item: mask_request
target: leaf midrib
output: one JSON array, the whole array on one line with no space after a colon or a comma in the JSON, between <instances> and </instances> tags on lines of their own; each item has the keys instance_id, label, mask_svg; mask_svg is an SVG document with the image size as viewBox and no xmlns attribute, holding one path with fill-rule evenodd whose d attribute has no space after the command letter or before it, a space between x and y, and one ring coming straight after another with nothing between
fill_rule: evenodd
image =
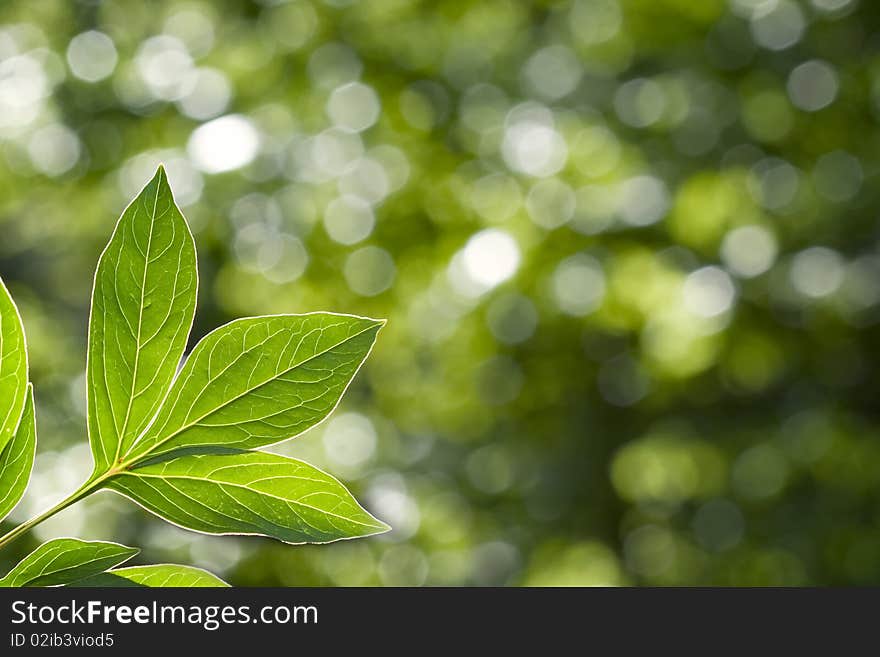
<instances>
[{"instance_id":1,"label":"leaf midrib","mask_svg":"<svg viewBox=\"0 0 880 657\"><path fill-rule=\"evenodd\" d=\"M382 527L363 522L309 505L299 501L286 498L270 493L249 488L248 485L232 482L222 482L189 475L163 475L126 471L122 475L138 478L145 478L165 480L174 479L181 479L213 484L219 486L229 486L241 489L260 495L264 495L283 502L301 507L325 515L366 527L377 529L381 529ZM291 476L288 478L302 479L298 477Z\"/></svg>"},{"instance_id":2,"label":"leaf midrib","mask_svg":"<svg viewBox=\"0 0 880 657\"><path fill-rule=\"evenodd\" d=\"M125 457L129 464L155 453L157 449L177 436L196 425L206 418L265 385L298 368L353 340L378 325L374 323L315 354L277 373L253 387L248 388L194 420L183 425L164 438L152 445L146 452L132 455L139 443L146 435L152 427L155 419L144 430ZM160 407L166 402L177 382L176 378Z\"/></svg>"},{"instance_id":3,"label":"leaf midrib","mask_svg":"<svg viewBox=\"0 0 880 657\"><path fill-rule=\"evenodd\" d=\"M114 461L119 459L126 430L128 426L135 397L135 389L137 382L137 376L141 351L141 335L143 324L143 316L147 276L150 266L150 255L155 226L156 212L161 184L157 181L153 207L149 219L149 232L148 241L144 255L144 267L142 279L140 301L138 309L138 323L136 341L135 361L132 369L131 382L131 389L125 417L117 438L117 443ZM132 238L136 240L134 236L135 215L132 219Z\"/></svg>"},{"instance_id":4,"label":"leaf midrib","mask_svg":"<svg viewBox=\"0 0 880 657\"><path fill-rule=\"evenodd\" d=\"M93 556L93 558L54 570L49 570L58 559L72 552L87 549L81 546L76 546L70 550L61 545L57 545L52 547L39 557L46 562L39 565L39 572L28 575L26 570L22 573L10 573L0 580L1 582L22 587L40 578L71 571L98 561L125 555L126 550L120 550L115 553L109 550L107 554ZM136 554L136 550L129 549L130 554L122 562L127 560ZM20 581L12 575L26 575L25 581ZM23 568L27 568L38 564L26 564Z\"/></svg>"}]
</instances>

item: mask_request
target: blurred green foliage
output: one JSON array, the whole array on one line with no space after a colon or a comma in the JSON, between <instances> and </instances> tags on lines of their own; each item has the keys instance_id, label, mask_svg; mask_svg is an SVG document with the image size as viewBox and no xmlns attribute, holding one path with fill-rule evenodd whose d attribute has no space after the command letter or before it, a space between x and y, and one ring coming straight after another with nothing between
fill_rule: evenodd
<instances>
[{"instance_id":1,"label":"blurred green foliage","mask_svg":"<svg viewBox=\"0 0 880 657\"><path fill-rule=\"evenodd\" d=\"M0 270L23 310L37 395L40 450L32 490L14 517L22 519L72 489L89 471L83 380L88 302L95 263L119 213L161 160L196 235L203 284L192 342L219 323L246 314L332 310L390 318L373 354L333 419L278 449L336 472L394 532L375 540L293 548L260 539L203 537L172 528L108 493L41 525L32 540L70 534L145 546L144 562L179 561L207 567L238 585L343 585L666 584L777 585L880 583L880 444L878 406L880 275L877 175L880 165L880 8L866 0L612 0L533 1L315 0L90 2L7 2L0 6Z\"/></svg>"}]
</instances>

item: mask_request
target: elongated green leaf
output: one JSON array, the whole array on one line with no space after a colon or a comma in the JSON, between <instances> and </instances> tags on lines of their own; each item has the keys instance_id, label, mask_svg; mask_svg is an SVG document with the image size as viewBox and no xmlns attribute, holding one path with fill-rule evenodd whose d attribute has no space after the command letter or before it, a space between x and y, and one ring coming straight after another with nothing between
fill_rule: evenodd
<instances>
[{"instance_id":1,"label":"elongated green leaf","mask_svg":"<svg viewBox=\"0 0 880 657\"><path fill-rule=\"evenodd\" d=\"M52 586L68 584L103 572L126 561L139 552L139 550L114 543L95 541L91 542L70 538L61 538L46 542L16 565L0 582L1 587Z\"/></svg>"},{"instance_id":2,"label":"elongated green leaf","mask_svg":"<svg viewBox=\"0 0 880 657\"><path fill-rule=\"evenodd\" d=\"M90 320L88 358L88 420L90 441L97 471L103 472L126 451L155 415L182 358L195 309L197 290L196 256L193 238L183 217L174 202L164 171L161 167L155 176L123 213L99 262L95 279Z\"/></svg>"},{"instance_id":3,"label":"elongated green leaf","mask_svg":"<svg viewBox=\"0 0 880 657\"><path fill-rule=\"evenodd\" d=\"M134 456L163 454L182 447L214 445L236 448L252 448L274 443L293 437L324 419L332 411L369 352L384 321L330 313L315 313L304 315L282 315L236 320L212 332L197 345L185 363L155 421L131 452Z\"/></svg>"},{"instance_id":4,"label":"elongated green leaf","mask_svg":"<svg viewBox=\"0 0 880 657\"><path fill-rule=\"evenodd\" d=\"M27 354L24 331L18 310L2 280L0 280L0 450L3 450L15 434L25 403L28 376L27 365Z\"/></svg>"},{"instance_id":5,"label":"elongated green leaf","mask_svg":"<svg viewBox=\"0 0 880 657\"><path fill-rule=\"evenodd\" d=\"M4 519L13 509L21 499L27 487L34 461L36 445L36 428L33 395L33 386L29 384L27 391L26 402L20 423L14 437L0 453L0 522Z\"/></svg>"},{"instance_id":6,"label":"elongated green leaf","mask_svg":"<svg viewBox=\"0 0 880 657\"><path fill-rule=\"evenodd\" d=\"M361 508L345 487L329 475L306 463L278 455L259 452L233 452L235 453L186 455L139 467L109 480L108 487L129 497L150 511L171 522L186 528L212 534L248 534L269 536L290 543L317 543L370 535L387 531L388 527Z\"/></svg>"},{"instance_id":7,"label":"elongated green leaf","mask_svg":"<svg viewBox=\"0 0 880 657\"><path fill-rule=\"evenodd\" d=\"M114 569L87 579L76 582L72 586L81 587L173 587L179 588L206 587L229 587L226 582L209 572L195 567L172 564L158 564Z\"/></svg>"}]
</instances>

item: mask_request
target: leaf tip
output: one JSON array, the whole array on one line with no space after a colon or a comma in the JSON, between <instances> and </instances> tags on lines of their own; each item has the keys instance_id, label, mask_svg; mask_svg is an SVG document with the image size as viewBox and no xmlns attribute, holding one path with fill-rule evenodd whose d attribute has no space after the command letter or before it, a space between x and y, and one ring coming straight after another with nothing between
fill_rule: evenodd
<instances>
[{"instance_id":1,"label":"leaf tip","mask_svg":"<svg viewBox=\"0 0 880 657\"><path fill-rule=\"evenodd\" d=\"M377 318L363 316L358 319L363 320L370 329L381 330L387 323L387 319L381 318Z\"/></svg>"},{"instance_id":2,"label":"leaf tip","mask_svg":"<svg viewBox=\"0 0 880 657\"><path fill-rule=\"evenodd\" d=\"M35 406L34 391L34 387L32 382L28 381L26 388L25 399L25 404L22 412L22 416L20 422L24 423L25 414L28 410L28 406L31 406L31 414L34 414L35 410L32 408Z\"/></svg>"},{"instance_id":3,"label":"leaf tip","mask_svg":"<svg viewBox=\"0 0 880 657\"><path fill-rule=\"evenodd\" d=\"M159 163L155 173L150 183L151 184L155 183L157 186L157 191L166 188L170 188L164 163Z\"/></svg>"},{"instance_id":4,"label":"leaf tip","mask_svg":"<svg viewBox=\"0 0 880 657\"><path fill-rule=\"evenodd\" d=\"M371 530L363 536L374 536L383 534L389 532L393 529L392 527L368 512L365 512L371 522L369 526Z\"/></svg>"}]
</instances>

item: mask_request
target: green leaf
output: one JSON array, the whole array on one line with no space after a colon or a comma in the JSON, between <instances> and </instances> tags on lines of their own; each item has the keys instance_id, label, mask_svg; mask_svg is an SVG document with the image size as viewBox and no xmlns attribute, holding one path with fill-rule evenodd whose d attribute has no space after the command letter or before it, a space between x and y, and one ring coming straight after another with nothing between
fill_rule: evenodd
<instances>
[{"instance_id":1,"label":"green leaf","mask_svg":"<svg viewBox=\"0 0 880 657\"><path fill-rule=\"evenodd\" d=\"M2 280L0 280L0 450L4 449L14 436L24 408L28 378L27 352L24 330L19 312Z\"/></svg>"},{"instance_id":2,"label":"green leaf","mask_svg":"<svg viewBox=\"0 0 880 657\"><path fill-rule=\"evenodd\" d=\"M139 549L127 547L116 543L95 541L93 542L70 538L61 538L46 542L17 564L4 578L0 579L0 587L51 586L68 584L103 572L126 561L138 553Z\"/></svg>"},{"instance_id":3,"label":"green leaf","mask_svg":"<svg viewBox=\"0 0 880 657\"><path fill-rule=\"evenodd\" d=\"M274 454L259 452L232 452L223 454L189 454L142 466L116 476L108 481L108 487L129 497L148 510L173 523L192 530L213 534L247 534L268 536L290 543L318 543L377 534L388 530L387 526L366 512L338 480L306 463Z\"/></svg>"},{"instance_id":4,"label":"green leaf","mask_svg":"<svg viewBox=\"0 0 880 657\"><path fill-rule=\"evenodd\" d=\"M97 472L106 471L129 448L155 415L180 363L194 315L197 292L197 273L194 241L185 220L175 204L162 167L123 213L99 262L95 278L90 319L88 357L88 424L90 441Z\"/></svg>"},{"instance_id":5,"label":"green leaf","mask_svg":"<svg viewBox=\"0 0 880 657\"><path fill-rule=\"evenodd\" d=\"M195 567L171 564L150 565L119 568L76 582L72 586L81 587L167 587L185 588L200 587L229 587L226 582L209 572Z\"/></svg>"},{"instance_id":6,"label":"green leaf","mask_svg":"<svg viewBox=\"0 0 880 657\"><path fill-rule=\"evenodd\" d=\"M384 321L330 313L315 313L304 315L284 315L239 319L219 328L208 335L197 345L185 363L155 421L135 447L129 461L148 454L153 456L184 447L212 445L243 449L272 444L292 437L315 425L330 414L368 354Z\"/></svg>"},{"instance_id":7,"label":"green leaf","mask_svg":"<svg viewBox=\"0 0 880 657\"><path fill-rule=\"evenodd\" d=\"M0 453L0 522L14 509L22 497L27 487L34 461L36 445L36 428L33 395L33 386L29 384L27 390L26 402L20 423L14 437Z\"/></svg>"}]
</instances>

